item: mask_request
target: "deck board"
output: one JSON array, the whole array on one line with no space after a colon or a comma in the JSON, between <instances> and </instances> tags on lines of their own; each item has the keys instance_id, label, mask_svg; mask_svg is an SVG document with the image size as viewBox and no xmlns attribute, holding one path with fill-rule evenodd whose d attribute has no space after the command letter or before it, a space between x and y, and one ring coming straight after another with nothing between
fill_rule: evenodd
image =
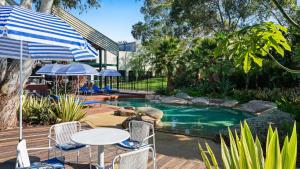
<instances>
[{"instance_id":1,"label":"deck board","mask_svg":"<svg viewBox=\"0 0 300 169\"><path fill-rule=\"evenodd\" d=\"M18 129L8 129L10 130L0 131L0 169L13 169L15 165L16 151L16 146L18 142ZM200 169L205 168L202 163L199 163L194 161L176 157L169 156L161 154L157 154L156 160L157 168L166 169L193 169L195 168ZM24 128L24 137L27 141L27 148L48 147L48 141L47 139L49 128L48 126L40 126L34 127ZM79 165L76 164L76 152L64 154L66 161L66 168L68 169L77 168L82 169L89 168L88 161L88 149L80 151ZM30 151L29 153L31 161L37 161L44 160L48 158L48 150L39 150L37 151ZM105 164L110 165L117 152L116 147L112 146L105 146ZM95 163L97 156L97 147L92 145L92 162ZM150 160L148 166L149 169L152 167L152 160ZM118 154L124 152L123 150L118 150ZM89 128L86 124L82 128ZM51 152L51 156L54 156L54 152ZM59 155L59 152L56 153Z\"/></svg>"}]
</instances>

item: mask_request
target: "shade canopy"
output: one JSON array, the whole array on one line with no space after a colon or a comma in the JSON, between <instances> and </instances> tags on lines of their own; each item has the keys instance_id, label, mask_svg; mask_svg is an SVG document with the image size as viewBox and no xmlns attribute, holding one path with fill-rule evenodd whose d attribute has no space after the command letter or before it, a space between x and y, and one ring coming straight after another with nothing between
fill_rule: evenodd
<instances>
[{"instance_id":1,"label":"shade canopy","mask_svg":"<svg viewBox=\"0 0 300 169\"><path fill-rule=\"evenodd\" d=\"M39 69L36 73L36 74L51 75L55 75L55 74L57 71L59 69L67 65L59 64L47 64L45 65Z\"/></svg>"},{"instance_id":2,"label":"shade canopy","mask_svg":"<svg viewBox=\"0 0 300 169\"><path fill-rule=\"evenodd\" d=\"M23 88L21 84L23 84L23 80L22 73L23 67L22 60L24 59L33 58L31 54L29 49L30 45L29 42L37 43L49 46L50 47L56 46L60 46L68 49L72 51L74 49L84 50L88 51L89 46L84 38L70 26L59 18L52 15L36 12L16 6L0 6L0 39L9 39L19 41L18 43L9 42L7 50L2 50L2 53L0 53L0 57L11 57L16 59L20 59L20 71L19 86L20 90L19 119L20 140L23 138L22 133L22 98ZM42 60L65 60L66 56L62 54L60 58L50 57L50 52L48 53L49 57L46 57ZM9 46L20 46L17 51ZM78 52L76 50L72 52ZM73 58L75 58L73 53Z\"/></svg>"},{"instance_id":3,"label":"shade canopy","mask_svg":"<svg viewBox=\"0 0 300 169\"><path fill-rule=\"evenodd\" d=\"M105 69L107 70L102 70L98 75L98 76L109 77L118 77L122 75L116 70L110 69Z\"/></svg>"},{"instance_id":4,"label":"shade canopy","mask_svg":"<svg viewBox=\"0 0 300 169\"><path fill-rule=\"evenodd\" d=\"M69 61L92 60L96 59L98 56L97 52L89 43L87 48L86 49L82 49L70 48L58 46L51 45L38 43L23 41L22 44L22 48L23 59L49 60L60 60ZM3 37L1 38L0 39L0 57L4 57L8 58L19 59L20 55L20 49L21 41Z\"/></svg>"},{"instance_id":5,"label":"shade canopy","mask_svg":"<svg viewBox=\"0 0 300 169\"><path fill-rule=\"evenodd\" d=\"M52 15L43 13L35 12L31 10L22 8L17 6L0 6L0 34L7 37L11 39L21 40L31 42L35 42L45 44L54 45L72 48L79 48L84 49L87 45L85 39L69 25L63 21L59 18Z\"/></svg>"},{"instance_id":6,"label":"shade canopy","mask_svg":"<svg viewBox=\"0 0 300 169\"><path fill-rule=\"evenodd\" d=\"M77 63L73 63L68 65L67 65L61 68L56 71L55 75L66 76L71 76L88 75L97 75L98 73L98 72L95 68L91 66L86 64Z\"/></svg>"}]
</instances>

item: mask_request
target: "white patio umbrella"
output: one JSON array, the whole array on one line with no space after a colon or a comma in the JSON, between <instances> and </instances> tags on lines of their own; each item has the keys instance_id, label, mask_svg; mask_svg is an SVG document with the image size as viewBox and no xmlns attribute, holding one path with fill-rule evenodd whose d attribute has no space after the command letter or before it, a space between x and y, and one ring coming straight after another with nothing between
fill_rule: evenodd
<instances>
[{"instance_id":1,"label":"white patio umbrella","mask_svg":"<svg viewBox=\"0 0 300 169\"><path fill-rule=\"evenodd\" d=\"M55 76L55 90L56 96L58 92L57 79L57 75L55 75L55 73L56 71L64 66L67 66L63 64L47 64L45 65L38 70L37 70L36 74L44 75Z\"/></svg>"},{"instance_id":2,"label":"white patio umbrella","mask_svg":"<svg viewBox=\"0 0 300 169\"><path fill-rule=\"evenodd\" d=\"M22 73L23 67L22 63L23 59L57 60L85 60L84 56L77 59L73 54L73 57L65 57L65 55L53 56L52 53L43 53L40 48L33 48L35 42L37 46L44 46L44 49L49 49L53 47L61 47L61 49L70 51L75 50L85 50L90 54L90 48L84 38L65 22L58 18L52 15L32 11L32 10L25 9L15 6L0 6L0 39L6 42L5 46L0 45L0 57L5 57L9 58L20 59L20 111L19 123L20 127L20 141L23 137L22 132L22 95L23 91L22 87L23 81ZM89 57L85 59L92 59ZM96 55L92 58L95 59Z\"/></svg>"},{"instance_id":3,"label":"white patio umbrella","mask_svg":"<svg viewBox=\"0 0 300 169\"><path fill-rule=\"evenodd\" d=\"M89 65L80 63L74 63L67 65L61 68L56 71L55 75L64 76L77 76L78 78L78 95L79 93L79 76L98 75L99 72L93 67Z\"/></svg>"}]
</instances>

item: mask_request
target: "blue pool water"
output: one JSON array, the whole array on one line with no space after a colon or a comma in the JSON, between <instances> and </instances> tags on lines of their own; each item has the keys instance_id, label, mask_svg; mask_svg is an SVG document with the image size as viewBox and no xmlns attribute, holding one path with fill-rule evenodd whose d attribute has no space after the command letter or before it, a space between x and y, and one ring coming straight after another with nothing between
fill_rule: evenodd
<instances>
[{"instance_id":1,"label":"blue pool water","mask_svg":"<svg viewBox=\"0 0 300 169\"><path fill-rule=\"evenodd\" d=\"M218 107L210 107L206 106L204 107L194 106L186 105L188 106L177 105L173 105L157 103L153 103L145 99L135 99L132 98L128 99L120 99L114 103L119 106L148 107L152 107L157 108L163 111L164 115L162 119L163 125L162 130L165 130L183 134L199 136L208 137L212 137L219 133L218 131L226 128L233 125L238 124L243 120L247 118L251 117L251 115L236 110Z\"/></svg>"}]
</instances>

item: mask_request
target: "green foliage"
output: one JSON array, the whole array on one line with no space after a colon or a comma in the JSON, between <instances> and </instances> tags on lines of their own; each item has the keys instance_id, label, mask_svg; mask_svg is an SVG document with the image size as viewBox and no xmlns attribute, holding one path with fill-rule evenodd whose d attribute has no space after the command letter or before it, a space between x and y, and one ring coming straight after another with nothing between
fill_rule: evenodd
<instances>
[{"instance_id":1,"label":"green foliage","mask_svg":"<svg viewBox=\"0 0 300 169\"><path fill-rule=\"evenodd\" d=\"M291 51L291 48L288 42L283 33L287 33L287 28L272 22L267 22L265 23L259 24L249 27L243 29L235 32L231 34L226 37L219 43L217 48L215 52L216 56L224 55L230 59L233 59L236 67L242 66L245 73L249 73L250 69L255 65L262 67L267 55L269 56L272 50L284 58L285 50Z\"/></svg>"},{"instance_id":2,"label":"green foliage","mask_svg":"<svg viewBox=\"0 0 300 169\"><path fill-rule=\"evenodd\" d=\"M62 95L57 103L54 104L54 107L52 111L51 109L51 112L56 118L58 122L59 122L78 121L85 117L86 113L83 107L83 106L76 97L68 95Z\"/></svg>"},{"instance_id":3,"label":"green foliage","mask_svg":"<svg viewBox=\"0 0 300 169\"><path fill-rule=\"evenodd\" d=\"M53 107L48 98L45 97L39 98L33 96L23 95L23 104L22 106L23 118L26 123L35 124L50 124L54 122L55 121L54 118L51 113L51 110Z\"/></svg>"},{"instance_id":4,"label":"green foliage","mask_svg":"<svg viewBox=\"0 0 300 169\"><path fill-rule=\"evenodd\" d=\"M241 132L239 137L236 131L233 135L230 129L228 129L230 140L230 144L228 148L223 138L221 136L221 154L223 165L225 169L286 169L296 169L297 151L297 143L296 122L294 125L292 133L290 137L286 136L282 149L280 149L278 133L276 129L274 131L270 125L267 136L265 152L265 156L264 156L260 141L257 137L254 139L251 132L249 127L245 121L244 124L241 124ZM200 153L204 161L207 168L211 168L213 167L217 169L219 168L214 155L211 150L210 146L207 143L206 146L207 152L199 145ZM210 157L212 164L210 162L208 157Z\"/></svg>"},{"instance_id":5,"label":"green foliage","mask_svg":"<svg viewBox=\"0 0 300 169\"><path fill-rule=\"evenodd\" d=\"M299 100L300 98L298 97L295 99L294 99L291 97L285 97L287 96L283 97L279 100L276 101L276 103L279 109L285 112L291 113L291 114L295 115L295 120L300 122L300 100Z\"/></svg>"}]
</instances>

